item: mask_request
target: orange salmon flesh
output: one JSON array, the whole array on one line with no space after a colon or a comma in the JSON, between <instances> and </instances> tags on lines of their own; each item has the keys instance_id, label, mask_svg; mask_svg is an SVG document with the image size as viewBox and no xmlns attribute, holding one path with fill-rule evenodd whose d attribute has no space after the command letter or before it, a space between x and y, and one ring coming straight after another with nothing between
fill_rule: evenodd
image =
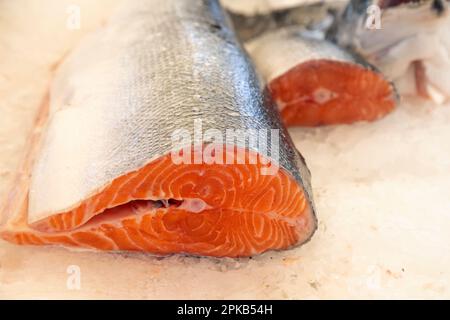
<instances>
[{"instance_id":1,"label":"orange salmon flesh","mask_svg":"<svg viewBox=\"0 0 450 320\"><path fill-rule=\"evenodd\" d=\"M396 95L391 84L378 73L356 64L330 60L322 59L320 60L312 60L298 65L270 82L268 87L278 106L285 124L289 126L311 126L341 124L348 124L358 121L373 121L383 117L394 109L396 104Z\"/></svg>"}]
</instances>

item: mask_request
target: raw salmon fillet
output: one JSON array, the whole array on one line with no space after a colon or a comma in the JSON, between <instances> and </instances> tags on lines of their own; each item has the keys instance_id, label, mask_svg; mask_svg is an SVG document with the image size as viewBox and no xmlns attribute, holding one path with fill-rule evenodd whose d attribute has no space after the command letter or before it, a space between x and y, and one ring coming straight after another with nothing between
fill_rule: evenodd
<instances>
[{"instance_id":1,"label":"raw salmon fillet","mask_svg":"<svg viewBox=\"0 0 450 320\"><path fill-rule=\"evenodd\" d=\"M269 250L289 248L309 240L316 228L309 171L282 124L270 98L264 93L248 58L237 42L217 1L146 0L126 3L103 29L88 37L60 66L49 91L41 106L25 157L3 211L0 235L4 240L23 245L51 245L98 250L125 250L164 254L181 253L221 257L251 256ZM228 140L228 131L240 132L235 136L244 139ZM197 140L199 122L203 139ZM257 144L251 142L256 135L262 137Z\"/></svg>"},{"instance_id":2,"label":"raw salmon fillet","mask_svg":"<svg viewBox=\"0 0 450 320\"><path fill-rule=\"evenodd\" d=\"M291 27L268 33L252 41L248 45L249 53L267 84L268 88L276 102L286 125L313 126L339 124L348 124L358 121L371 121L381 118L394 109L397 102L397 98L395 90L391 83L372 67L357 57L327 41L305 37L295 28Z\"/></svg>"}]
</instances>

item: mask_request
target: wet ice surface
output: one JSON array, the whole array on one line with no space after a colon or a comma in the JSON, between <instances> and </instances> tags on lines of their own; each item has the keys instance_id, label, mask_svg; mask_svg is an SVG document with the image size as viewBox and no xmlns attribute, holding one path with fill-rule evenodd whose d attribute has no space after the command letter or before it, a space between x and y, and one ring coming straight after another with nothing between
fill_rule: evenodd
<instances>
[{"instance_id":1,"label":"wet ice surface","mask_svg":"<svg viewBox=\"0 0 450 320\"><path fill-rule=\"evenodd\" d=\"M318 231L311 241L303 247L283 252L272 252L250 259L216 259L175 256L162 258L141 254L74 252L59 248L20 247L0 241L0 298L226 298L450 298L450 170L450 106L434 106L418 101L406 101L392 114L379 122L311 129L290 129L296 144L306 158L312 173L319 223ZM32 41L19 38L9 52L0 51L0 109L0 196L4 195L17 162L21 155L25 138L31 124L32 115L50 77L45 64L51 64L65 47L75 42L79 35L60 32L60 38L35 29L37 24L32 27L36 38ZM81 290L68 290L68 266L79 266L81 273ZM46 52L31 60L29 48L43 48L45 44ZM20 69L15 62L19 56L25 61ZM5 40L5 32L0 32L0 45ZM16 20L21 27L31 22ZM26 28L15 28L25 34ZM7 27L0 23L0 31Z\"/></svg>"}]
</instances>

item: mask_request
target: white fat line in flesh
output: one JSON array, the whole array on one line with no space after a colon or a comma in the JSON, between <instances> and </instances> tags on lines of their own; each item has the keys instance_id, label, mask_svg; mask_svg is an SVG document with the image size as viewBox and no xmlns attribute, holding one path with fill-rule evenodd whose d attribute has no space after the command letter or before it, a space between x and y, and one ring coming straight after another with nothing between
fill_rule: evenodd
<instances>
[{"instance_id":1,"label":"white fat line in flesh","mask_svg":"<svg viewBox=\"0 0 450 320\"><path fill-rule=\"evenodd\" d=\"M60 220L62 225L62 229L66 229L67 227L65 220L66 219L58 219Z\"/></svg>"},{"instance_id":2,"label":"white fat line in flesh","mask_svg":"<svg viewBox=\"0 0 450 320\"><path fill-rule=\"evenodd\" d=\"M119 250L119 246L117 242L112 238L106 235L103 230L100 229L99 232L96 233L96 236L98 236L108 240L112 245L114 249L115 250ZM96 248L94 249L98 250L100 249ZM71 238L72 238L70 234L69 236Z\"/></svg>"},{"instance_id":3,"label":"white fat line in flesh","mask_svg":"<svg viewBox=\"0 0 450 320\"><path fill-rule=\"evenodd\" d=\"M106 195L104 194L101 195L103 196L95 197L97 198L93 201L89 201L89 203L87 207L86 206L86 211L85 216L87 215L96 214L96 212L94 211L98 204ZM74 223L73 226L75 225Z\"/></svg>"},{"instance_id":4,"label":"white fat line in flesh","mask_svg":"<svg viewBox=\"0 0 450 320\"><path fill-rule=\"evenodd\" d=\"M227 232L227 236L228 235L230 236L225 238L229 241L227 243L232 245L230 247L229 245L229 249L227 253L228 254L238 251L239 249L234 233Z\"/></svg>"},{"instance_id":5,"label":"white fat line in flesh","mask_svg":"<svg viewBox=\"0 0 450 320\"><path fill-rule=\"evenodd\" d=\"M276 247L277 241L278 239L279 241L281 237L278 236L278 232L276 231L280 231L275 226L273 220L269 220L268 222L270 229L271 233L270 234L266 239L267 242L264 244L268 247L272 247L272 246Z\"/></svg>"},{"instance_id":6,"label":"white fat line in flesh","mask_svg":"<svg viewBox=\"0 0 450 320\"><path fill-rule=\"evenodd\" d=\"M156 247L162 251L164 251L160 249L161 247L162 246L157 246L156 242L155 244L146 239L151 237L151 235L150 234L140 229L138 229L136 230L139 235L140 236L142 241L149 247L155 246Z\"/></svg>"},{"instance_id":7,"label":"white fat line in flesh","mask_svg":"<svg viewBox=\"0 0 450 320\"><path fill-rule=\"evenodd\" d=\"M269 232L267 236L268 237L262 238L260 239L265 241L262 242L262 243L267 246L268 242L270 245L270 240L274 238L275 234L274 235L274 230L273 226L270 222L270 219L268 224L267 222L266 230L270 231Z\"/></svg>"},{"instance_id":8,"label":"white fat line in flesh","mask_svg":"<svg viewBox=\"0 0 450 320\"><path fill-rule=\"evenodd\" d=\"M144 248L138 244L138 243L133 240L129 233L124 230L123 231L123 232L126 236L127 240L131 243L137 248L142 251L146 251L145 248Z\"/></svg>"},{"instance_id":9,"label":"white fat line in flesh","mask_svg":"<svg viewBox=\"0 0 450 320\"><path fill-rule=\"evenodd\" d=\"M110 243L111 245L114 249L118 249L118 246L116 242L111 238L103 234L97 233L96 232L96 236L100 237ZM73 235L68 235L68 236L71 240L75 242L81 246L88 246L93 249L96 250L98 250L99 249L94 246L93 246L88 243L80 243L80 241L77 241Z\"/></svg>"},{"instance_id":10,"label":"white fat line in flesh","mask_svg":"<svg viewBox=\"0 0 450 320\"><path fill-rule=\"evenodd\" d=\"M95 197L97 198L93 201L88 201L88 205L86 207L86 211L85 215L93 212L102 197ZM72 221L73 225L72 223L73 227L75 225L75 221ZM75 219L75 215L73 215L73 220Z\"/></svg>"},{"instance_id":11,"label":"white fat line in flesh","mask_svg":"<svg viewBox=\"0 0 450 320\"><path fill-rule=\"evenodd\" d=\"M126 235L126 239L131 243L137 248L141 250L142 251L146 251L145 248L144 248L137 243L137 242L133 240L129 233L124 230L122 230L124 235ZM121 223L121 227L124 227L123 219L119 221L123 222ZM143 239L142 234L137 230L141 237L141 239ZM133 211L139 210L139 208L133 208ZM104 235L105 237L109 237L105 234ZM111 240L113 240L112 237ZM145 241L144 241L144 242L148 243Z\"/></svg>"},{"instance_id":12,"label":"white fat line in flesh","mask_svg":"<svg viewBox=\"0 0 450 320\"><path fill-rule=\"evenodd\" d=\"M131 180L135 178L140 172L139 171L135 171L128 179L124 179L124 181L116 188L117 192L114 195L110 202L110 203L114 203L117 197L121 190L124 186L125 185Z\"/></svg>"},{"instance_id":13,"label":"white fat line in flesh","mask_svg":"<svg viewBox=\"0 0 450 320\"><path fill-rule=\"evenodd\" d=\"M281 100L277 99L277 104L280 111L281 111L287 107L294 104L297 104L298 102L313 101L319 104L323 104L334 99L335 99L340 96L339 93L333 91L325 88L324 87L320 87L316 89L315 89L312 95L303 95L296 99L288 101L290 102L285 102Z\"/></svg>"},{"instance_id":14,"label":"white fat line in flesh","mask_svg":"<svg viewBox=\"0 0 450 320\"><path fill-rule=\"evenodd\" d=\"M73 235L74 234L67 234L63 235L65 236L75 243L78 246L74 246L62 244L56 244L49 239L44 238L42 233L41 234L37 234L33 235L35 236L43 242L43 243L52 247L61 247L71 250L69 251L80 252L87 252L99 249L95 247L88 244L89 243L84 243L77 240L76 239ZM101 237L105 240L110 243L113 248L113 250L119 250L119 247L115 241L105 235L101 235L98 233L95 234L100 237ZM28 230L24 230L25 233ZM90 248L85 248L88 247Z\"/></svg>"},{"instance_id":15,"label":"white fat line in flesh","mask_svg":"<svg viewBox=\"0 0 450 320\"><path fill-rule=\"evenodd\" d=\"M266 220L262 219L260 231L262 231L260 233L256 232L256 237L255 237L251 240L258 246L260 246L267 242L268 238L261 238L265 225L265 221ZM256 230L253 220L250 223L250 219L248 219L245 221L246 229L244 230L251 230L250 226L251 227ZM253 248L256 247L254 246L256 245L249 246Z\"/></svg>"},{"instance_id":16,"label":"white fat line in flesh","mask_svg":"<svg viewBox=\"0 0 450 320\"><path fill-rule=\"evenodd\" d=\"M246 225L247 224L251 222L253 229L255 229L255 234L258 238L262 236L264 229L264 223L261 223L259 227L257 227L257 224L255 220L260 219L260 217L256 215L252 215L251 218L246 221ZM264 219L261 220L264 221Z\"/></svg>"},{"instance_id":17,"label":"white fat line in flesh","mask_svg":"<svg viewBox=\"0 0 450 320\"><path fill-rule=\"evenodd\" d=\"M166 161L162 160L151 170L146 170L148 171L144 177L141 180L135 187L135 191L139 190L142 186L144 183L148 182L148 177L155 171L159 170L161 166L162 166L166 163L164 162ZM148 187L148 190L153 190L153 187L156 179L155 178L152 182L151 186Z\"/></svg>"},{"instance_id":18,"label":"white fat line in flesh","mask_svg":"<svg viewBox=\"0 0 450 320\"><path fill-rule=\"evenodd\" d=\"M234 250L229 252L239 252L241 253L244 247L244 246L240 245L243 244L243 243L240 237L239 238L239 233L232 232L231 234L233 241L233 248Z\"/></svg>"},{"instance_id":19,"label":"white fat line in flesh","mask_svg":"<svg viewBox=\"0 0 450 320\"><path fill-rule=\"evenodd\" d=\"M213 242L215 242L221 234L222 231L223 233L223 229L211 229L211 230L209 234L214 231L215 233L215 239L214 237ZM220 211L219 213L218 211L219 218L218 216L217 222L222 221L224 213Z\"/></svg>"},{"instance_id":20,"label":"white fat line in flesh","mask_svg":"<svg viewBox=\"0 0 450 320\"><path fill-rule=\"evenodd\" d=\"M253 249L254 247L249 239L249 238L245 232L246 230L248 233L248 229L241 229L244 231L240 233L239 232L238 236L241 242L241 243L245 244L246 249L251 248ZM248 220L247 218L246 222Z\"/></svg>"},{"instance_id":21,"label":"white fat line in flesh","mask_svg":"<svg viewBox=\"0 0 450 320\"><path fill-rule=\"evenodd\" d=\"M112 238L109 237L104 234L103 233L103 238L108 239L113 246L114 250L120 250L119 247L118 243ZM97 248L96 250L98 250Z\"/></svg>"},{"instance_id":22,"label":"white fat line in flesh","mask_svg":"<svg viewBox=\"0 0 450 320\"><path fill-rule=\"evenodd\" d=\"M169 164L168 166L164 158L156 167L149 171L145 177L139 185L135 190L138 190L145 181L148 181L148 177L155 171L159 172L159 176L164 175L168 171L170 172L171 168L173 170ZM152 190L156 190L155 186L156 182L159 179L152 179L151 181L151 185L147 186L148 190L147 194L148 198L154 196L151 194ZM167 196L161 187L163 182L159 183L159 192L161 197L167 197ZM162 170L159 168L163 166Z\"/></svg>"},{"instance_id":23,"label":"white fat line in flesh","mask_svg":"<svg viewBox=\"0 0 450 320\"><path fill-rule=\"evenodd\" d=\"M149 226L149 228L151 228L150 232L149 232L142 230L141 234L148 234L150 238L156 236L160 233L154 229L152 223L150 223ZM150 243L154 246L155 246L162 251L168 251L169 249L165 243L165 242L160 241L157 243ZM177 233L175 232L168 232L171 233ZM164 230L167 232L167 229ZM181 245L183 245L182 243Z\"/></svg>"},{"instance_id":24,"label":"white fat line in flesh","mask_svg":"<svg viewBox=\"0 0 450 320\"><path fill-rule=\"evenodd\" d=\"M251 247L246 241L248 238L244 236L242 232L238 232L240 233L233 233L234 236L236 240L235 244L236 243L237 244L239 243L244 245L240 247L242 251L242 247L247 248Z\"/></svg>"}]
</instances>

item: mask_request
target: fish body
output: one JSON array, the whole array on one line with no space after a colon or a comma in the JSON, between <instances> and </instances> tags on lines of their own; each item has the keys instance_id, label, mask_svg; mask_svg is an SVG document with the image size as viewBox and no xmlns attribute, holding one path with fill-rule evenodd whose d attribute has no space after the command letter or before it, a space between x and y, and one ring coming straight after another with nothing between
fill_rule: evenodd
<instances>
[{"instance_id":1,"label":"fish body","mask_svg":"<svg viewBox=\"0 0 450 320\"><path fill-rule=\"evenodd\" d=\"M304 32L307 32L319 38L323 38L330 28L334 23L336 15L344 9L344 2L340 1L332 2L326 2L318 0L306 3L302 3L291 7L283 8L278 8L272 9L266 12L261 12L248 13L233 11L233 9L228 9L228 11L238 36L241 41L246 42L271 31L284 28L291 27L302 28Z\"/></svg>"},{"instance_id":2,"label":"fish body","mask_svg":"<svg viewBox=\"0 0 450 320\"><path fill-rule=\"evenodd\" d=\"M302 28L292 27L269 32L249 42L246 47L256 66L266 83L277 104L285 124L290 125L312 126L349 123L357 121L372 121L380 118L392 111L397 102L395 89L379 72L360 57L339 47L327 40L313 38L307 35Z\"/></svg>"},{"instance_id":3,"label":"fish body","mask_svg":"<svg viewBox=\"0 0 450 320\"><path fill-rule=\"evenodd\" d=\"M450 38L448 34L450 27L450 19L449 2L444 0L402 1L386 0L352 0L344 11L336 18L335 27L330 30L329 37L340 45L354 50L380 69L388 78L394 81L402 95L418 95L442 103L450 99Z\"/></svg>"},{"instance_id":4,"label":"fish body","mask_svg":"<svg viewBox=\"0 0 450 320\"><path fill-rule=\"evenodd\" d=\"M42 105L25 160L20 169L15 186L6 202L0 234L3 239L20 244L53 245L103 250L128 250L164 254L181 253L223 257L251 256L272 249L284 249L306 242L312 235L316 226L309 171L282 124L272 102L264 93L248 58L238 43L217 1L144 0L126 3L103 29L86 39L61 65L52 84L49 97ZM227 137L228 130L265 132L271 129L276 129L278 143L251 144L247 136L243 142L220 140L217 136ZM209 139L197 140L199 121L202 133L213 132ZM244 162L223 162L239 153ZM184 140L174 149L174 136L187 138L195 138ZM180 155L185 162L174 161ZM276 170L264 173L268 167Z\"/></svg>"}]
</instances>

